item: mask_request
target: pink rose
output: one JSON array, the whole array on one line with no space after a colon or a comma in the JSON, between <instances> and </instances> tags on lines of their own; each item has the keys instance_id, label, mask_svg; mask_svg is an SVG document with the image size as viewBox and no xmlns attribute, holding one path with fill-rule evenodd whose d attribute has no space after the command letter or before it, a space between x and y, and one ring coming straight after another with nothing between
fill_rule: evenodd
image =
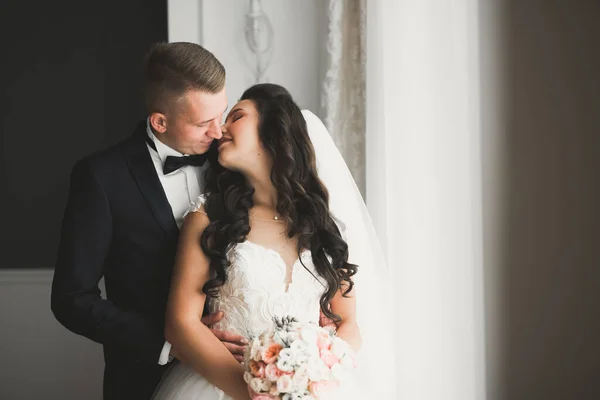
<instances>
[{"instance_id":1,"label":"pink rose","mask_svg":"<svg viewBox=\"0 0 600 400\"><path fill-rule=\"evenodd\" d=\"M321 360L326 364L328 368L332 368L331 367L339 362L339 359L329 350L321 350L320 355Z\"/></svg>"},{"instance_id":2,"label":"pink rose","mask_svg":"<svg viewBox=\"0 0 600 400\"><path fill-rule=\"evenodd\" d=\"M317 382L311 382L309 388L311 394L317 398L321 398L321 397L326 395L339 386L338 381L321 381Z\"/></svg>"},{"instance_id":3,"label":"pink rose","mask_svg":"<svg viewBox=\"0 0 600 400\"><path fill-rule=\"evenodd\" d=\"M285 374L284 373L284 372L278 369L276 365L277 364L268 364L265 368L265 375L268 380L272 382L274 382L278 380L278 378Z\"/></svg>"},{"instance_id":4,"label":"pink rose","mask_svg":"<svg viewBox=\"0 0 600 400\"><path fill-rule=\"evenodd\" d=\"M282 349L281 345L277 343L273 343L270 345L262 351L261 358L262 356L262 361L267 364L271 364L275 362L279 353Z\"/></svg>"},{"instance_id":5,"label":"pink rose","mask_svg":"<svg viewBox=\"0 0 600 400\"><path fill-rule=\"evenodd\" d=\"M265 377L265 370L266 364L261 361L257 362L253 360L251 360L248 366L251 373L254 377L263 378Z\"/></svg>"},{"instance_id":6,"label":"pink rose","mask_svg":"<svg viewBox=\"0 0 600 400\"><path fill-rule=\"evenodd\" d=\"M329 350L330 346L330 340L329 335L323 332L319 332L317 335L317 346L320 351L325 349Z\"/></svg>"}]
</instances>

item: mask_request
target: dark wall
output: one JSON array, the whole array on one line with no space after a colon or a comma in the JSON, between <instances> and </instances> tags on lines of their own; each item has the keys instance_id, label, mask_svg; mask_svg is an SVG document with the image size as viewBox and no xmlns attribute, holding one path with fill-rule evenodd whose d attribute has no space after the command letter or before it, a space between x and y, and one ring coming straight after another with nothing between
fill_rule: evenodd
<instances>
[{"instance_id":1,"label":"dark wall","mask_svg":"<svg viewBox=\"0 0 600 400\"><path fill-rule=\"evenodd\" d=\"M503 311L499 324L504 343L501 355L500 382L501 398L509 400L533 400L600 399L600 62L600 0L505 0L506 13L503 25L505 52L501 57L505 80L506 139L504 216L502 282L500 297Z\"/></svg>"},{"instance_id":2,"label":"dark wall","mask_svg":"<svg viewBox=\"0 0 600 400\"><path fill-rule=\"evenodd\" d=\"M0 207L2 268L53 267L63 209L66 201L70 171L76 160L129 136L137 122L145 116L141 94L141 69L144 55L153 42L167 40L167 0L108 0L98 1L64 0L59 2L42 0L23 1L3 0L0 7L0 23L2 27L2 41L0 69L0 129L3 135L0 156L0 187L2 191Z\"/></svg>"}]
</instances>

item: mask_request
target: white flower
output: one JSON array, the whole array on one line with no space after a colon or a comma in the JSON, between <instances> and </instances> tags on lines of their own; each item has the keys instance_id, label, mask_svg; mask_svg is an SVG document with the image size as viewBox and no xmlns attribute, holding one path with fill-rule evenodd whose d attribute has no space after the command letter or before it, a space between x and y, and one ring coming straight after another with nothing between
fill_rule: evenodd
<instances>
[{"instance_id":1,"label":"white flower","mask_svg":"<svg viewBox=\"0 0 600 400\"><path fill-rule=\"evenodd\" d=\"M293 355L293 354L290 348L283 348L279 353L278 357L280 358L278 359L291 359Z\"/></svg>"},{"instance_id":2,"label":"white flower","mask_svg":"<svg viewBox=\"0 0 600 400\"><path fill-rule=\"evenodd\" d=\"M307 364L307 370L310 380L316 382L316 381L327 380L330 378L330 371L323 361L318 357L310 357Z\"/></svg>"},{"instance_id":3,"label":"white flower","mask_svg":"<svg viewBox=\"0 0 600 400\"><path fill-rule=\"evenodd\" d=\"M340 359L346 355L350 350L349 346L346 342L341 339L337 337L334 337L332 341L331 350L332 353L339 359Z\"/></svg>"},{"instance_id":4,"label":"white flower","mask_svg":"<svg viewBox=\"0 0 600 400\"><path fill-rule=\"evenodd\" d=\"M294 357L295 355L294 351L290 348L285 348L280 351L278 356L279 360L283 359L285 360L289 360L292 362L294 361Z\"/></svg>"},{"instance_id":5,"label":"white flower","mask_svg":"<svg viewBox=\"0 0 600 400\"><path fill-rule=\"evenodd\" d=\"M331 368L331 374L334 380L343 381L347 379L348 374L346 368L339 364L334 364Z\"/></svg>"},{"instance_id":6,"label":"white flower","mask_svg":"<svg viewBox=\"0 0 600 400\"><path fill-rule=\"evenodd\" d=\"M289 333L283 330L277 330L273 335L273 340L277 343L284 347L286 347L289 340Z\"/></svg>"},{"instance_id":7,"label":"white flower","mask_svg":"<svg viewBox=\"0 0 600 400\"><path fill-rule=\"evenodd\" d=\"M279 359L277 362L277 368L282 371L285 372L292 372L294 369L293 364L291 359Z\"/></svg>"},{"instance_id":8,"label":"white flower","mask_svg":"<svg viewBox=\"0 0 600 400\"><path fill-rule=\"evenodd\" d=\"M299 367L295 372L293 378L293 382L295 390L299 392L304 392L308 387L309 380L308 367L305 363Z\"/></svg>"},{"instance_id":9,"label":"white flower","mask_svg":"<svg viewBox=\"0 0 600 400\"><path fill-rule=\"evenodd\" d=\"M302 353L306 352L308 347L306 343L304 341L300 340L296 340L290 344L290 349L296 353Z\"/></svg>"},{"instance_id":10,"label":"white flower","mask_svg":"<svg viewBox=\"0 0 600 400\"><path fill-rule=\"evenodd\" d=\"M250 345L250 359L256 361L260 361L262 352L261 340L257 338L256 338L254 339L253 339Z\"/></svg>"},{"instance_id":11,"label":"white flower","mask_svg":"<svg viewBox=\"0 0 600 400\"><path fill-rule=\"evenodd\" d=\"M352 355L346 354L340 361L340 363L344 368L349 369L353 369L355 365L355 360Z\"/></svg>"},{"instance_id":12,"label":"white flower","mask_svg":"<svg viewBox=\"0 0 600 400\"><path fill-rule=\"evenodd\" d=\"M300 333L297 331L292 331L287 333L287 337L290 342L296 341L300 339Z\"/></svg>"},{"instance_id":13,"label":"white flower","mask_svg":"<svg viewBox=\"0 0 600 400\"><path fill-rule=\"evenodd\" d=\"M249 384L252 379L254 378L250 372L246 371L244 373L244 381Z\"/></svg>"},{"instance_id":14,"label":"white flower","mask_svg":"<svg viewBox=\"0 0 600 400\"><path fill-rule=\"evenodd\" d=\"M297 367L295 371L295 375L307 375L308 373L308 364L306 363Z\"/></svg>"},{"instance_id":15,"label":"white flower","mask_svg":"<svg viewBox=\"0 0 600 400\"><path fill-rule=\"evenodd\" d=\"M283 375L278 379L277 384L277 390L281 393L286 393L290 392L293 386L292 378L288 375Z\"/></svg>"},{"instance_id":16,"label":"white flower","mask_svg":"<svg viewBox=\"0 0 600 400\"><path fill-rule=\"evenodd\" d=\"M253 390L258 393L259 393L263 390L264 384L263 379L259 378L252 378L249 384L252 389Z\"/></svg>"},{"instance_id":17,"label":"white flower","mask_svg":"<svg viewBox=\"0 0 600 400\"><path fill-rule=\"evenodd\" d=\"M317 333L315 329L311 327L304 327L301 331L301 336L308 346L312 346L312 345L316 344L317 338Z\"/></svg>"},{"instance_id":18,"label":"white flower","mask_svg":"<svg viewBox=\"0 0 600 400\"><path fill-rule=\"evenodd\" d=\"M305 395L298 393L287 393L283 395L282 400L296 400L313 399L312 397L308 397L308 399Z\"/></svg>"},{"instance_id":19,"label":"white flower","mask_svg":"<svg viewBox=\"0 0 600 400\"><path fill-rule=\"evenodd\" d=\"M309 354L305 352L306 353L300 353L295 356L295 365L299 366L307 364L308 360L310 356Z\"/></svg>"},{"instance_id":20,"label":"white flower","mask_svg":"<svg viewBox=\"0 0 600 400\"><path fill-rule=\"evenodd\" d=\"M277 364L277 366L281 371L288 372L292 372L294 364L294 355L292 350L288 348L283 348L279 353Z\"/></svg>"}]
</instances>

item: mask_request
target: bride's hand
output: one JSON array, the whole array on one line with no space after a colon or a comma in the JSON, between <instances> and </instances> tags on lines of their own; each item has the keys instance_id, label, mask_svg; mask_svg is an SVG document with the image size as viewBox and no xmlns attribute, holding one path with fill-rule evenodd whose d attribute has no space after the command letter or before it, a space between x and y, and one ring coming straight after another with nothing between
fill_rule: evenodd
<instances>
[{"instance_id":1,"label":"bride's hand","mask_svg":"<svg viewBox=\"0 0 600 400\"><path fill-rule=\"evenodd\" d=\"M238 362L243 362L245 350L248 343L244 337L233 333L212 328L212 326L218 322L224 317L224 313L221 311L207 315L201 318L201 322L208 327L211 331L225 346L232 354Z\"/></svg>"}]
</instances>

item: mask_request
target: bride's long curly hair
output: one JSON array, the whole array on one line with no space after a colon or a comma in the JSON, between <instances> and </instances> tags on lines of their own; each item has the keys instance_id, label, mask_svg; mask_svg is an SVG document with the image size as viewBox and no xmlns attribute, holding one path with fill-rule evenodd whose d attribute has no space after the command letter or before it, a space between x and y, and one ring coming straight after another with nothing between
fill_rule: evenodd
<instances>
[{"instance_id":1,"label":"bride's long curly hair","mask_svg":"<svg viewBox=\"0 0 600 400\"><path fill-rule=\"evenodd\" d=\"M320 300L320 306L323 313L337 323L341 318L330 310L330 302L340 289L345 297L355 285L351 277L357 273L357 266L348 262L348 245L343 239L329 209L329 193L317 174L315 152L309 137L306 122L299 108L285 88L274 84L258 84L243 92L241 100L252 100L259 114L258 133L263 146L273 159L271 180L277 192L277 211L287 223L289 238L298 237L298 258L304 249L310 250L316 271L326 282L326 289ZM249 210L253 205L253 189L241 173L225 169L218 161L218 155L214 148L209 152L210 166L205 173L206 195L205 209L211 221L201 236L201 247L210 259L211 278L202 289L209 297L216 297L219 289L227 280L228 261L227 252L232 246L245 241L250 231Z\"/></svg>"}]
</instances>

